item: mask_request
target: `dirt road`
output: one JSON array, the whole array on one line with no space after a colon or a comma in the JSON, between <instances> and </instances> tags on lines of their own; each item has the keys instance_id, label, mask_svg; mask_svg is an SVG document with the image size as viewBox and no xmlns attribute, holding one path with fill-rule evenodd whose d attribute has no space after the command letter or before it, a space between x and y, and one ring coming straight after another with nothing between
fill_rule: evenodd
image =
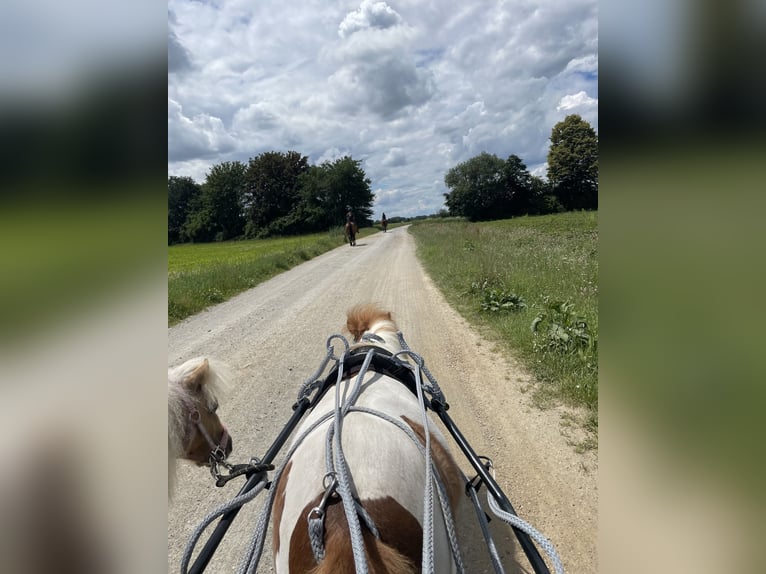
<instances>
[{"instance_id":1,"label":"dirt road","mask_svg":"<svg viewBox=\"0 0 766 574\"><path fill-rule=\"evenodd\" d=\"M347 309L358 302L377 302L389 308L412 349L421 354L441 386L451 406L450 414L478 453L494 459L498 481L519 514L547 536L557 548L568 574L597 573L597 459L595 453L577 454L570 443L577 431L564 424L563 409L538 410L524 391L530 378L513 359L498 354L449 307L416 260L413 240L405 227L359 239L356 247L343 246L291 270L231 300L184 321L169 330L169 366L198 355L211 356L231 366L234 385L221 404L220 414L235 440L232 462L245 462L251 456L261 456L287 421L300 384L315 371L324 355L326 337L342 330ZM168 515L168 571L177 572L188 537L207 512L234 496L244 482L238 479L225 488L216 488L207 470L180 464L178 484ZM249 541L258 511L259 500L241 510L206 572L236 572ZM467 572L492 572L471 506L463 504L458 525ZM509 527L495 519L490 523L501 555L506 557L507 572L532 572ZM273 572L268 544L258 572ZM466 474L473 475L456 446L452 450Z\"/></svg>"}]
</instances>

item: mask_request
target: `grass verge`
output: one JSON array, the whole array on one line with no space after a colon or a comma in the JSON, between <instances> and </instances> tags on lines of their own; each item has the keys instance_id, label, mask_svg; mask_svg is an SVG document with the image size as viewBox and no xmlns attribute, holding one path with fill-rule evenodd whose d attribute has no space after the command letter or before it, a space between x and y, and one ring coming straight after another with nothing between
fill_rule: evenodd
<instances>
[{"instance_id":1,"label":"grass verge","mask_svg":"<svg viewBox=\"0 0 766 574\"><path fill-rule=\"evenodd\" d=\"M239 293L255 286L286 270L345 243L343 231L340 227L324 233L295 237L199 244L187 244L168 247L168 325L172 325L210 306L224 301ZM379 231L373 227L359 230L359 238Z\"/></svg>"},{"instance_id":2,"label":"grass verge","mask_svg":"<svg viewBox=\"0 0 766 574\"><path fill-rule=\"evenodd\" d=\"M598 233L596 212L579 212L478 223L455 220L422 222L409 228L417 241L418 256L451 305L489 337L520 359L538 379L535 396L540 405L555 399L586 409L585 427L595 435L598 427Z\"/></svg>"}]
</instances>

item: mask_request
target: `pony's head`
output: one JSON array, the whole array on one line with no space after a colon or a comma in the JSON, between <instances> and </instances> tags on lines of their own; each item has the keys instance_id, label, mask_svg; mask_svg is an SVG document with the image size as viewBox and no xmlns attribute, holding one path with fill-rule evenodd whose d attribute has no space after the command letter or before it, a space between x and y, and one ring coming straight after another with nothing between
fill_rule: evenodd
<instances>
[{"instance_id":1,"label":"pony's head","mask_svg":"<svg viewBox=\"0 0 766 574\"><path fill-rule=\"evenodd\" d=\"M376 304L369 303L356 305L347 312L346 328L353 338L355 344L376 345L384 347L393 352L402 350L397 336L398 328L392 317L391 313Z\"/></svg>"},{"instance_id":2,"label":"pony's head","mask_svg":"<svg viewBox=\"0 0 766 574\"><path fill-rule=\"evenodd\" d=\"M207 358L194 358L175 368L168 370L168 408L169 458L183 458L199 465L210 464L211 456L221 461L230 454L233 446L232 440L217 414L218 404L217 396L222 380L219 370L212 370Z\"/></svg>"}]
</instances>

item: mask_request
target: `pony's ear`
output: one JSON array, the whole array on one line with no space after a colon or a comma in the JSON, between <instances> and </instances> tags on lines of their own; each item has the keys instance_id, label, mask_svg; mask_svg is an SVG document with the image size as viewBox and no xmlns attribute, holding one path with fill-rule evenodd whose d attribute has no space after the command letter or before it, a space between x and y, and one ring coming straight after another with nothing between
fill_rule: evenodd
<instances>
[{"instance_id":1,"label":"pony's ear","mask_svg":"<svg viewBox=\"0 0 766 574\"><path fill-rule=\"evenodd\" d=\"M190 390L197 390L205 383L209 370L209 362L207 358L204 358L197 366L184 377L181 384L186 388Z\"/></svg>"}]
</instances>

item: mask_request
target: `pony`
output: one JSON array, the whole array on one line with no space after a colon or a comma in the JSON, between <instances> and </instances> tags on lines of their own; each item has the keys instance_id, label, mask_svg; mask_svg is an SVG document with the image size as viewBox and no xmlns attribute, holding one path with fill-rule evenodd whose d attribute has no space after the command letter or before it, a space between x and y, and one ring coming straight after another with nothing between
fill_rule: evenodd
<instances>
[{"instance_id":1,"label":"pony","mask_svg":"<svg viewBox=\"0 0 766 574\"><path fill-rule=\"evenodd\" d=\"M409 574L420 572L423 549L424 489L426 483L425 458L418 445L398 426L371 414L351 411L342 420L342 446L351 477L350 481L355 502L363 508L377 532L373 533L367 521L361 525L367 566L370 573ZM345 574L356 572L349 526L342 501L337 495L333 496L326 484L326 438L329 420L310 431L295 448L296 441L325 414L335 408L335 387L328 390L302 422L293 441L293 455L286 464L275 493L273 513L273 553L277 573ZM379 411L409 426L422 446L427 443L419 402L414 393L397 379L370 369L366 373L355 405ZM350 352L375 347L385 353L396 353L402 349L391 313L374 304L354 306L347 314L346 328L354 340ZM437 428L429 425L432 460L445 487L449 506L454 516L463 487L462 474L451 455L444 437ZM433 506L434 567L436 572L455 572L455 566L438 497ZM324 522L324 556L317 560L308 530L310 516L323 505ZM356 374L340 382L340 395L348 394L355 384Z\"/></svg>"},{"instance_id":2,"label":"pony","mask_svg":"<svg viewBox=\"0 0 766 574\"><path fill-rule=\"evenodd\" d=\"M347 240L351 246L356 246L356 236L358 232L358 227L356 223L352 221L350 221L345 224L344 228L344 232Z\"/></svg>"},{"instance_id":3,"label":"pony","mask_svg":"<svg viewBox=\"0 0 766 574\"><path fill-rule=\"evenodd\" d=\"M184 459L195 463L199 466L208 465L213 461L221 462L232 452L233 440L217 415L218 403L217 397L225 380L218 367L214 371L207 358L199 357L189 360L177 367L168 369L168 493L170 497L175 479L177 459Z\"/></svg>"}]
</instances>

